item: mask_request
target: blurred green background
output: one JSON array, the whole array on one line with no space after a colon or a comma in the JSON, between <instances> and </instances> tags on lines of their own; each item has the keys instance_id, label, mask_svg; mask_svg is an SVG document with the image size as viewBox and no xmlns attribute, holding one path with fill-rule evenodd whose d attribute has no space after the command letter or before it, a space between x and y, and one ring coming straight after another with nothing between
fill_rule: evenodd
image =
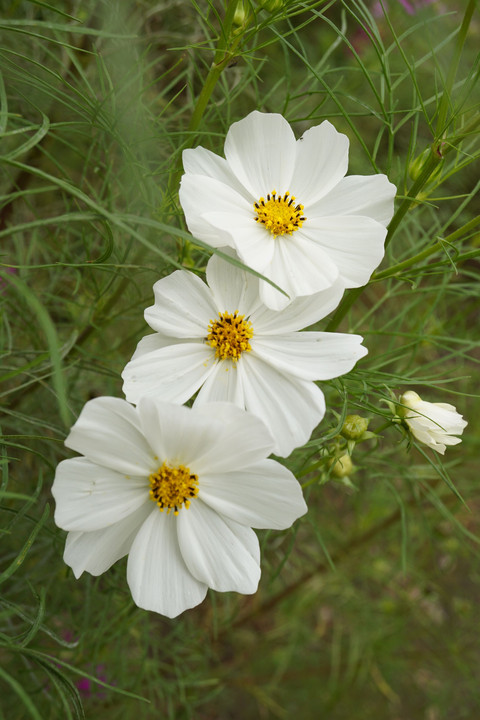
<instances>
[{"instance_id":1,"label":"blurred green background","mask_svg":"<svg viewBox=\"0 0 480 720\"><path fill-rule=\"evenodd\" d=\"M478 165L478 6L461 43L459 29L471 2L390 2L385 4L335 1L238 4L234 33L223 37L223 4L182 0L26 2L1 2L0 224L3 474L1 509L0 720L82 718L114 720L159 718L213 720L271 719L473 720L480 716L478 408L479 364ZM65 533L55 528L50 490L56 464L68 455L62 440L85 402L98 395L121 395L120 373L146 329L142 310L152 302L152 283L181 265L202 273L209 252L184 240L185 226L177 196L181 148L199 143L221 154L228 125L254 109L284 113L298 135L327 118L350 137L350 174L386 173L398 188L398 208L415 181L412 161L433 145L446 153L400 223L381 269L385 271L458 231L458 236L414 266L373 281L341 321L339 330L362 333L370 353L349 376L322 385L329 410L306 448L295 451L287 463L304 484L310 512L288 532L262 532L262 581L254 597L209 593L203 604L173 621L135 608L127 588L123 560L98 579L84 574L77 582L62 560ZM429 401L452 402L469 422L461 443L441 457L409 444L404 427L394 422L386 401L411 387ZM329 473L329 462L343 447L339 432L346 413L365 415L376 437L355 447L350 485ZM233 49L196 129L189 124L219 42Z\"/></svg>"}]
</instances>

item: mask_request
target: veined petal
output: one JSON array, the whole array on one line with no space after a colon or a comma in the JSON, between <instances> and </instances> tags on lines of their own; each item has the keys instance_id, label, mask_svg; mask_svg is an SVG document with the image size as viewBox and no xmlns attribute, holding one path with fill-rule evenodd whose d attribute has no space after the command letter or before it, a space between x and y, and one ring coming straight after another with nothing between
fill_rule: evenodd
<instances>
[{"instance_id":1,"label":"veined petal","mask_svg":"<svg viewBox=\"0 0 480 720\"><path fill-rule=\"evenodd\" d=\"M173 618L202 602L207 592L207 585L197 580L189 571L180 552L177 536L176 517L172 514L161 513L155 506L136 535L129 553L127 569L127 581L136 604L143 609L154 611Z\"/></svg>"},{"instance_id":2,"label":"veined petal","mask_svg":"<svg viewBox=\"0 0 480 720\"><path fill-rule=\"evenodd\" d=\"M194 409L198 418L208 425L214 423L216 429L219 425L221 429L216 433L215 442L210 445L205 444L204 453L196 456L194 470L200 477L205 473L213 473L227 472L233 467L241 470L263 459L272 451L274 442L270 432L262 420L239 408L230 403L217 402L196 405Z\"/></svg>"},{"instance_id":3,"label":"veined petal","mask_svg":"<svg viewBox=\"0 0 480 720\"><path fill-rule=\"evenodd\" d=\"M244 408L244 399L242 385L237 370L237 364L243 362L241 358L236 362L229 360L222 360L218 362L203 384L198 393L194 403L194 408L206 403L217 402L230 402L241 408Z\"/></svg>"},{"instance_id":4,"label":"veined petal","mask_svg":"<svg viewBox=\"0 0 480 720\"><path fill-rule=\"evenodd\" d=\"M206 274L208 284L213 294L219 312L227 312L232 313L236 311L248 318L259 304L258 288L259 282L255 276L233 265L214 254L207 263ZM234 252L230 251L233 257L237 257Z\"/></svg>"},{"instance_id":5,"label":"veined petal","mask_svg":"<svg viewBox=\"0 0 480 720\"><path fill-rule=\"evenodd\" d=\"M372 273L380 263L384 255L384 244L386 233L385 227L371 218L360 216L347 215L340 216L309 219L302 228L302 232L321 247L323 251L337 266L339 275L347 288L363 286L368 281Z\"/></svg>"},{"instance_id":6,"label":"veined petal","mask_svg":"<svg viewBox=\"0 0 480 720\"><path fill-rule=\"evenodd\" d=\"M322 247L320 243L313 242L303 231L305 227L295 232L295 237L287 236L275 238L275 249L272 261L264 270L264 274L272 280L288 294L291 301L298 296L311 295L326 289L336 282L339 272L336 264L332 258L328 248ZM283 310L290 301L266 282L261 281L260 288L260 296L265 305L274 310Z\"/></svg>"},{"instance_id":7,"label":"veined petal","mask_svg":"<svg viewBox=\"0 0 480 720\"><path fill-rule=\"evenodd\" d=\"M186 173L198 176L205 176L216 180L230 187L243 197L250 205L252 201L251 195L240 182L239 182L225 159L202 147L184 150L182 154L183 165Z\"/></svg>"},{"instance_id":8,"label":"veined petal","mask_svg":"<svg viewBox=\"0 0 480 720\"><path fill-rule=\"evenodd\" d=\"M154 333L143 337L138 343L134 353L131 359L131 362L145 355L165 347L172 345L191 341L191 338L176 338L155 332Z\"/></svg>"},{"instance_id":9,"label":"veined petal","mask_svg":"<svg viewBox=\"0 0 480 720\"><path fill-rule=\"evenodd\" d=\"M409 390L401 396L400 401L404 406L402 413L406 423L414 436L421 442L443 455L447 446L459 444L461 439L451 435L461 435L467 423L453 405L445 403L433 403L423 400L415 391Z\"/></svg>"},{"instance_id":10,"label":"veined petal","mask_svg":"<svg viewBox=\"0 0 480 720\"><path fill-rule=\"evenodd\" d=\"M72 569L77 580L85 570L96 577L106 571L118 560L127 555L138 530L142 523L151 512L152 506L149 498L139 508L122 520L109 527L89 532L68 532L63 559Z\"/></svg>"},{"instance_id":11,"label":"veined petal","mask_svg":"<svg viewBox=\"0 0 480 720\"><path fill-rule=\"evenodd\" d=\"M58 526L66 530L86 532L98 530L112 525L124 519L142 505L148 497L148 478L123 475L113 470L94 464L84 457L64 460L58 464L52 490L56 502L55 521Z\"/></svg>"},{"instance_id":12,"label":"veined petal","mask_svg":"<svg viewBox=\"0 0 480 720\"><path fill-rule=\"evenodd\" d=\"M433 403L419 399L413 406L412 411L420 413L419 422L423 422L425 426L437 431L444 433L455 434L461 434L466 426L467 423L452 405L440 403Z\"/></svg>"},{"instance_id":13,"label":"veined petal","mask_svg":"<svg viewBox=\"0 0 480 720\"><path fill-rule=\"evenodd\" d=\"M183 270L177 270L154 284L155 304L145 309L145 319L151 328L164 335L183 338L202 338L206 337L209 321L218 315L211 291L203 281L191 272Z\"/></svg>"},{"instance_id":14,"label":"veined petal","mask_svg":"<svg viewBox=\"0 0 480 720\"><path fill-rule=\"evenodd\" d=\"M122 373L122 377L124 381L123 390L128 401L136 404L142 396L147 395L157 396L166 402L184 403L195 393L212 372L216 363L214 350L209 346L201 342L175 344L143 355L127 363Z\"/></svg>"},{"instance_id":15,"label":"veined petal","mask_svg":"<svg viewBox=\"0 0 480 720\"><path fill-rule=\"evenodd\" d=\"M331 123L325 120L321 124L306 131L296 143L296 162L290 187L298 202L304 205L307 218L309 211L310 205L328 193L340 182L347 172L349 140L347 136L338 132Z\"/></svg>"},{"instance_id":16,"label":"veined petal","mask_svg":"<svg viewBox=\"0 0 480 720\"><path fill-rule=\"evenodd\" d=\"M274 453L286 458L293 450L308 441L313 430L323 418L325 411L325 405L323 393L314 383L286 375L257 357L250 354L238 368L244 392L246 410L262 419L275 440Z\"/></svg>"},{"instance_id":17,"label":"veined petal","mask_svg":"<svg viewBox=\"0 0 480 720\"><path fill-rule=\"evenodd\" d=\"M307 296L297 297L282 310L278 311L272 310L262 304L255 310L250 319L257 334L262 336L301 330L315 323L324 318L338 306L345 289L341 280L337 279L332 286L320 292Z\"/></svg>"},{"instance_id":18,"label":"veined petal","mask_svg":"<svg viewBox=\"0 0 480 720\"><path fill-rule=\"evenodd\" d=\"M65 441L66 446L80 453L93 462L124 474L141 476L149 474L152 470L152 462L153 454L140 428L139 417L134 407L124 400L112 397L101 397L92 399L86 403Z\"/></svg>"},{"instance_id":19,"label":"veined petal","mask_svg":"<svg viewBox=\"0 0 480 720\"><path fill-rule=\"evenodd\" d=\"M291 526L295 520L307 512L307 507L303 498L301 487L293 475L288 469L272 460L266 459L242 471L237 471L221 474L209 474L202 478L202 483L198 497L220 514L230 518L241 524L257 528L285 529Z\"/></svg>"},{"instance_id":20,"label":"veined petal","mask_svg":"<svg viewBox=\"0 0 480 720\"><path fill-rule=\"evenodd\" d=\"M367 216L377 221L383 226L387 226L392 217L394 209L394 200L396 193L396 188L383 173L370 176L348 176L343 179L325 196L309 207L309 213L311 217L325 217L343 215Z\"/></svg>"},{"instance_id":21,"label":"veined petal","mask_svg":"<svg viewBox=\"0 0 480 720\"><path fill-rule=\"evenodd\" d=\"M256 337L251 340L252 353L276 369L305 380L326 380L338 377L350 371L359 359L367 354L367 349L361 345L363 339L360 335L338 333L316 332L278 334L274 336Z\"/></svg>"},{"instance_id":22,"label":"veined petal","mask_svg":"<svg viewBox=\"0 0 480 720\"><path fill-rule=\"evenodd\" d=\"M228 245L236 250L240 258L246 265L263 274L265 268L272 260L275 250L276 238L260 224L255 221L253 212L247 216L235 216L222 212L210 212L204 216L212 226L221 230L224 237L228 237Z\"/></svg>"},{"instance_id":23,"label":"veined petal","mask_svg":"<svg viewBox=\"0 0 480 720\"><path fill-rule=\"evenodd\" d=\"M180 513L177 520L179 546L185 563L193 576L213 589L220 592L233 591L248 594L254 593L257 589L260 576L260 569L258 560L259 550L258 539L251 528L243 527L236 522L222 517L205 504L197 497L188 509Z\"/></svg>"},{"instance_id":24,"label":"veined petal","mask_svg":"<svg viewBox=\"0 0 480 720\"><path fill-rule=\"evenodd\" d=\"M222 422L211 415L207 423L199 410L165 402L159 398L144 396L139 400L138 409L143 432L154 450L157 457L156 463L161 464L165 461L172 465L182 464L190 468L192 472L199 474L196 461L217 443L217 439L223 430Z\"/></svg>"},{"instance_id":25,"label":"veined petal","mask_svg":"<svg viewBox=\"0 0 480 720\"><path fill-rule=\"evenodd\" d=\"M221 181L201 175L192 175L188 174L183 176L180 186L179 195L180 202L184 211L188 228L192 235L214 247L221 247L231 244L230 236L223 231L221 232L209 222L208 218L211 213L221 213L228 216L233 225L245 218L253 217L253 197L250 203L243 196Z\"/></svg>"},{"instance_id":26,"label":"veined petal","mask_svg":"<svg viewBox=\"0 0 480 720\"><path fill-rule=\"evenodd\" d=\"M232 171L240 181L253 195L256 200L275 189L279 192L285 192L289 187L295 163L295 136L287 121L280 114L253 112L240 121L232 124L227 134L224 149L227 161Z\"/></svg>"}]
</instances>

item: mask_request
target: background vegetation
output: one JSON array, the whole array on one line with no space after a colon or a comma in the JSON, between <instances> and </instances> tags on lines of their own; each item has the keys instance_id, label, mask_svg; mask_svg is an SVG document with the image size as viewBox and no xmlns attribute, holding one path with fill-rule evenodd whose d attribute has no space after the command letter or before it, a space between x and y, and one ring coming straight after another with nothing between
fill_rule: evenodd
<instances>
[{"instance_id":1,"label":"background vegetation","mask_svg":"<svg viewBox=\"0 0 480 720\"><path fill-rule=\"evenodd\" d=\"M16 0L1 4L0 101L0 276L3 430L1 501L0 720L86 718L239 720L246 718L469 720L480 713L478 410L479 237L478 232L478 56L480 20L476 2L383 1L304 0L227 3L189 0L64 0L54 3ZM362 333L370 353L349 376L322 385L330 409L306 448L295 451L287 463L304 485L310 512L288 532L261 532L263 573L257 595L209 594L202 605L173 621L134 607L126 584L124 560L98 579L85 574L78 582L62 560L65 533L55 528L50 490L56 464L68 455L62 441L86 400L98 395L121 395L120 373L146 329L142 310L152 302L152 284L181 265L202 272L210 253L189 241L177 195L182 147L201 144L221 154L228 126L254 109L283 113L298 134L327 118L351 139L349 173L386 172L399 190L384 263L365 290L349 292L327 327ZM412 387L426 400L452 402L469 422L461 444L442 457L411 442L386 403ZM339 432L347 412L368 417L375 437L352 448L354 471L347 479L333 476L330 461L346 451Z\"/></svg>"}]
</instances>

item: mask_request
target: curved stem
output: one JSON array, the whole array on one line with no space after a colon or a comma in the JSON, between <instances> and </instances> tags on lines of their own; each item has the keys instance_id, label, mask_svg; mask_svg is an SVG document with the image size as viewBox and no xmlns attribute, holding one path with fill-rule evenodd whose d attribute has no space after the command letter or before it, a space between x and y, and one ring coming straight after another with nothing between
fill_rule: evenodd
<instances>
[{"instance_id":1,"label":"curved stem","mask_svg":"<svg viewBox=\"0 0 480 720\"><path fill-rule=\"evenodd\" d=\"M199 127L211 96L222 72L231 62L243 37L243 32L237 32L233 38L232 27L235 14L239 0L230 0L227 7L221 35L215 53L213 61L195 105L188 128L188 136L182 145L181 150L191 147L196 137L196 131ZM182 173L182 161L180 153L167 185L166 198L170 198L178 184Z\"/></svg>"}]
</instances>

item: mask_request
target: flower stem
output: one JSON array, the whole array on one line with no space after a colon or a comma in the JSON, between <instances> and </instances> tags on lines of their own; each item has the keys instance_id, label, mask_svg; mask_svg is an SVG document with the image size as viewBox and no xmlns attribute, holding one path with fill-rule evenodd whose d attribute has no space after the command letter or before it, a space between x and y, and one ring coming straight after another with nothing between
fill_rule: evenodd
<instances>
[{"instance_id":1,"label":"flower stem","mask_svg":"<svg viewBox=\"0 0 480 720\"><path fill-rule=\"evenodd\" d=\"M449 235L442 240L435 243L421 252L404 261L373 275L371 282L379 280L383 280L398 274L408 268L422 261L442 248L447 244L453 242L475 228L480 224L480 214L466 224Z\"/></svg>"},{"instance_id":2,"label":"flower stem","mask_svg":"<svg viewBox=\"0 0 480 720\"><path fill-rule=\"evenodd\" d=\"M445 133L447 125L447 116L451 101L451 96L461 56L475 8L476 0L469 0L458 34L454 54L450 64L445 86L438 110L436 129L436 134L439 138Z\"/></svg>"},{"instance_id":3,"label":"flower stem","mask_svg":"<svg viewBox=\"0 0 480 720\"><path fill-rule=\"evenodd\" d=\"M223 70L230 64L243 37L242 29L248 24L249 19L234 33L232 29L235 13L240 0L230 0L227 6L220 38L215 53L213 61L195 105L188 128L188 136L182 145L181 150L191 147L196 137L196 131L199 127L211 96ZM178 186L182 171L182 161L180 152L177 162L168 182L166 198L170 198Z\"/></svg>"}]
</instances>

